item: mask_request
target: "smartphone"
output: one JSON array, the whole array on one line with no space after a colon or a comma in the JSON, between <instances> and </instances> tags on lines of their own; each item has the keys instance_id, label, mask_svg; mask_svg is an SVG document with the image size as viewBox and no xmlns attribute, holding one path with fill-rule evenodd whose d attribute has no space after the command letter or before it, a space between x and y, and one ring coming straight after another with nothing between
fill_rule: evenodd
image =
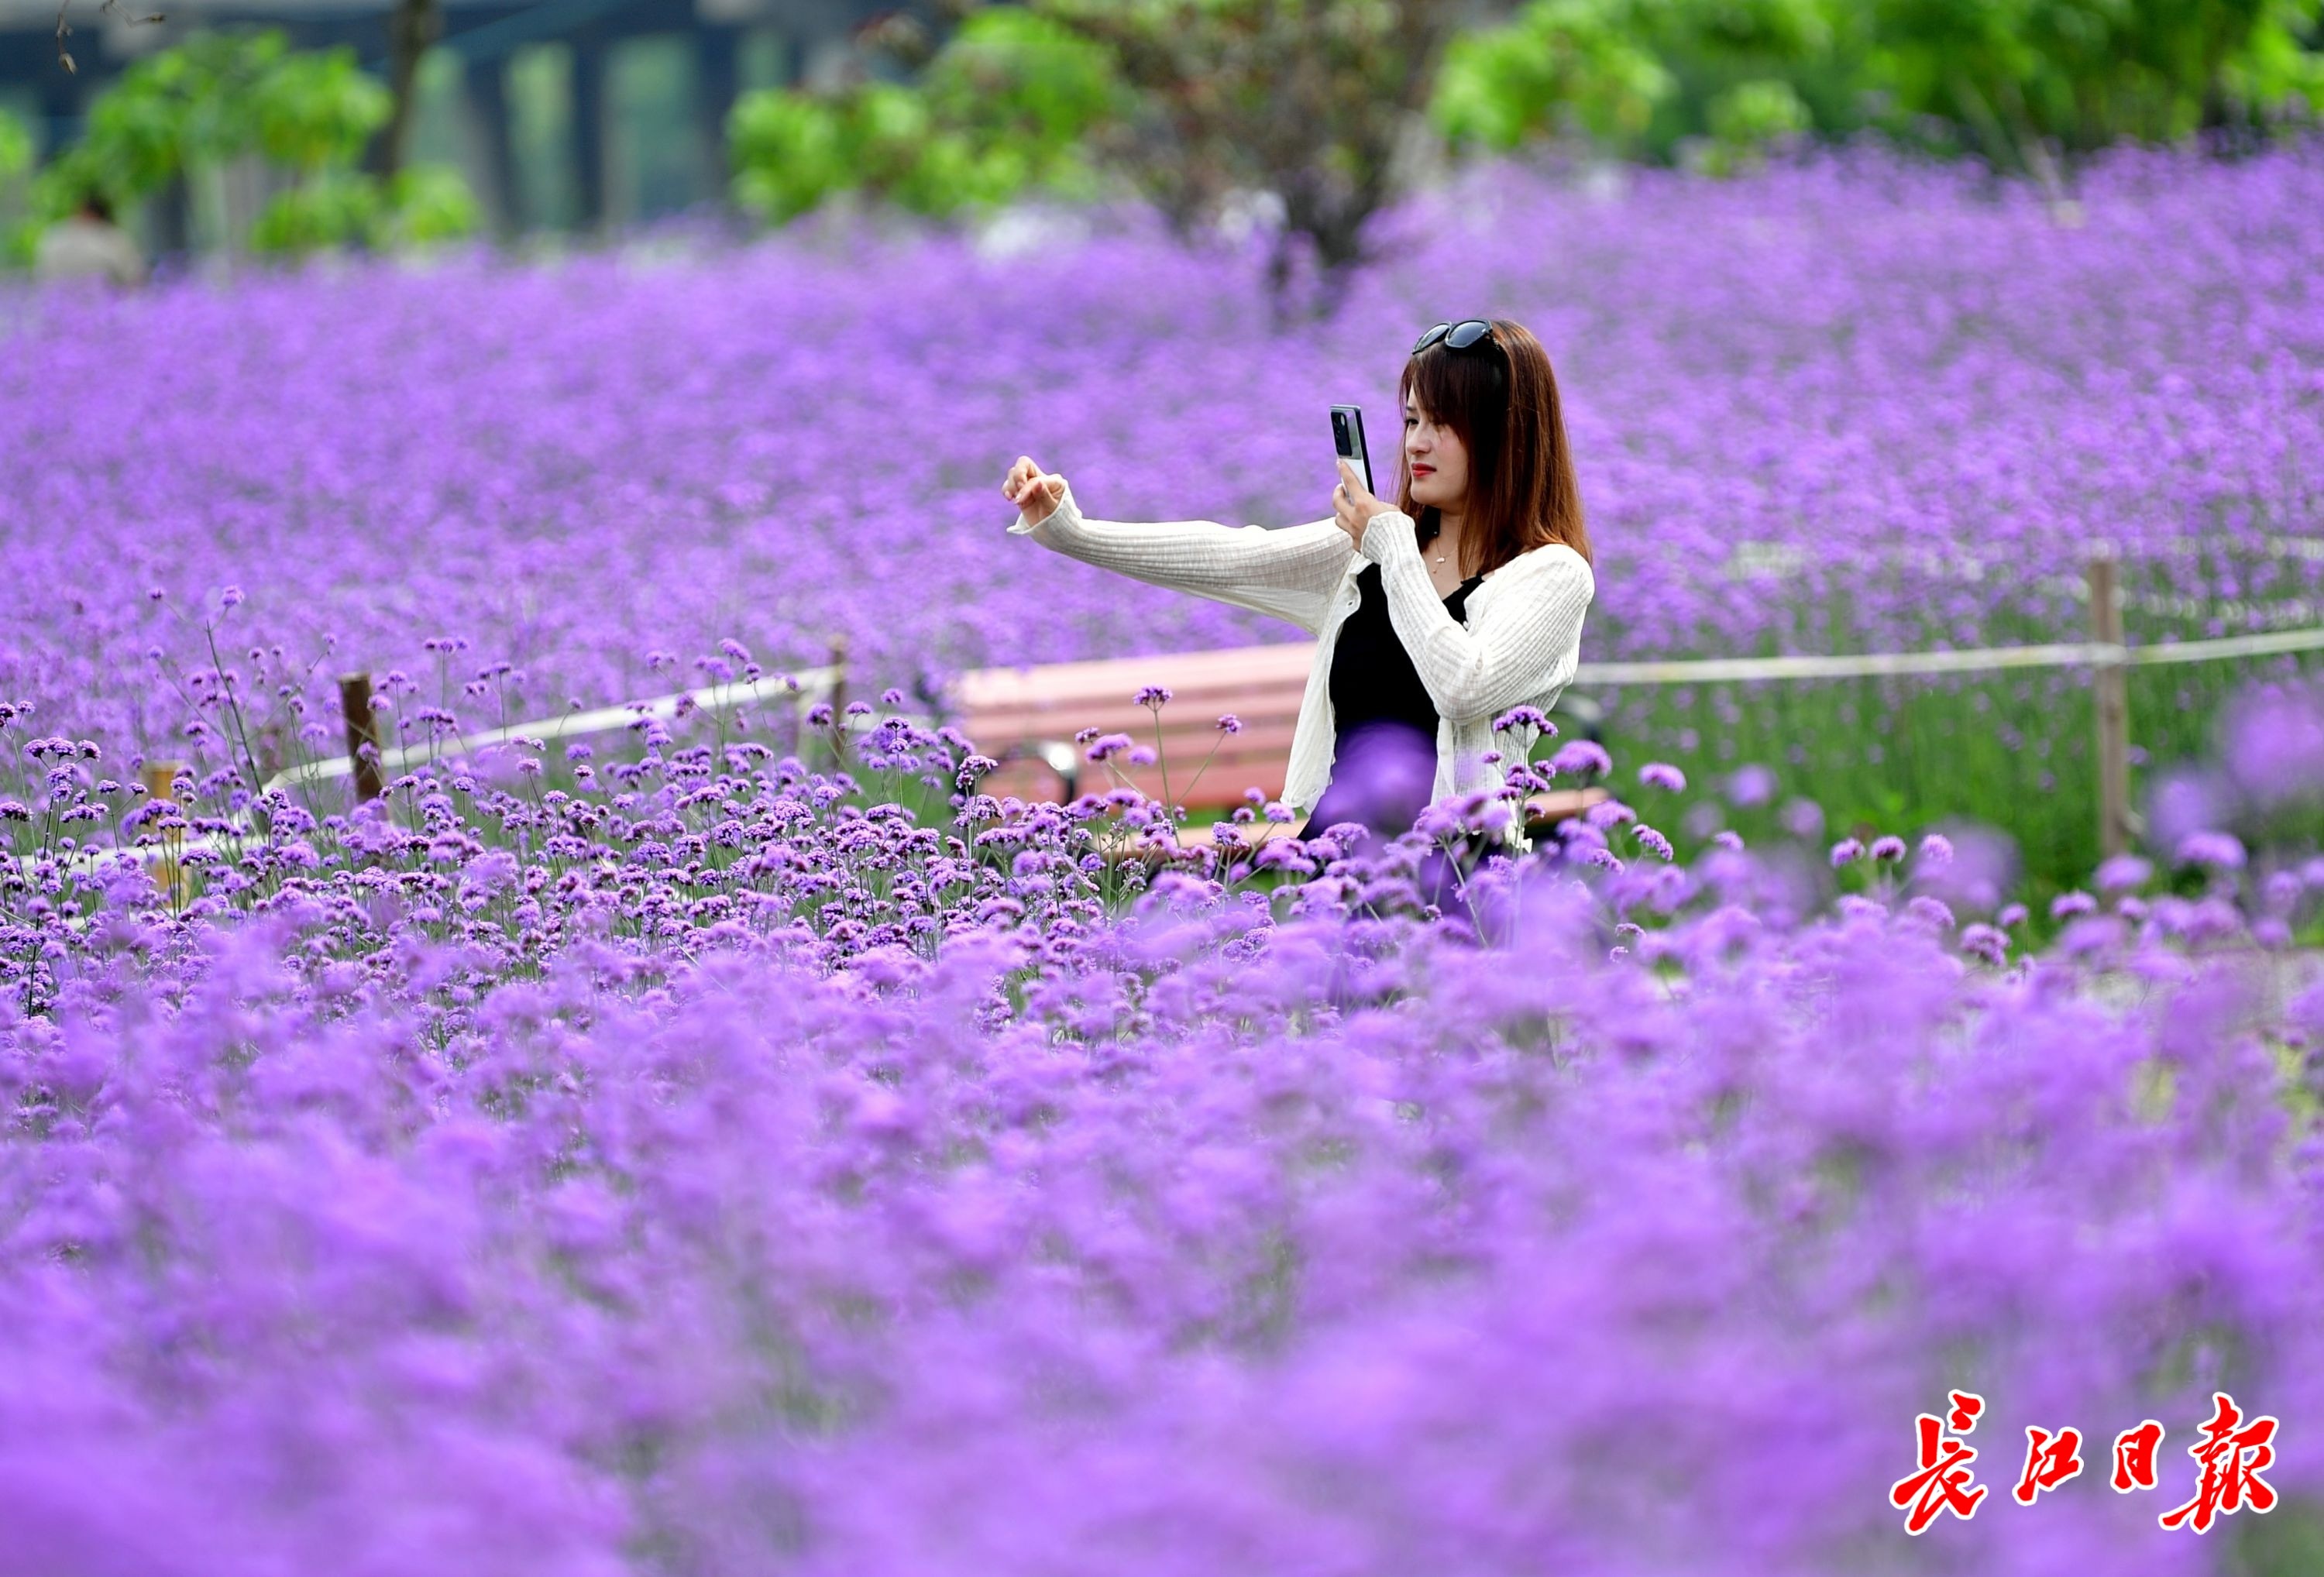
<instances>
[{"instance_id":1,"label":"smartphone","mask_svg":"<svg viewBox=\"0 0 2324 1577\"><path fill-rule=\"evenodd\" d=\"M1331 412L1336 452L1339 456L1353 462L1362 477L1366 490L1378 495L1372 476L1360 407L1353 405L1333 405Z\"/></svg>"}]
</instances>

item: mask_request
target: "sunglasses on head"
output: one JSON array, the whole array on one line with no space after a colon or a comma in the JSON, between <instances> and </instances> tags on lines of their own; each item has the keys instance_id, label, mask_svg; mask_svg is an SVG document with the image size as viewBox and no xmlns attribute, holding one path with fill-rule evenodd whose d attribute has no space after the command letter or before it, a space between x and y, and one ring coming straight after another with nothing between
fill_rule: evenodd
<instances>
[{"instance_id":1,"label":"sunglasses on head","mask_svg":"<svg viewBox=\"0 0 2324 1577\"><path fill-rule=\"evenodd\" d=\"M1438 323L1423 334L1414 346L1411 354L1416 355L1442 340L1449 350L1459 351L1468 350L1481 343L1489 342L1492 330L1489 323L1480 319L1470 319L1455 323Z\"/></svg>"}]
</instances>

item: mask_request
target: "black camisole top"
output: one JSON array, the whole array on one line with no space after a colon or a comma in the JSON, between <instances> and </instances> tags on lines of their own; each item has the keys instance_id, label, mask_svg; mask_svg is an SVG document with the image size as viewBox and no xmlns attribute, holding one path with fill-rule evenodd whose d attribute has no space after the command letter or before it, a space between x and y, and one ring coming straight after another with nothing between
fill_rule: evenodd
<instances>
[{"instance_id":1,"label":"black camisole top","mask_svg":"<svg viewBox=\"0 0 2324 1577\"><path fill-rule=\"evenodd\" d=\"M1385 838L1402 833L1428 801L1439 715L1390 619L1379 565L1368 564L1358 577L1360 601L1339 630L1328 683L1334 717L1334 775L1296 837L1321 832L1337 821L1360 821ZM1402 770L1375 774L1369 783L1351 780L1363 761L1383 760L1378 748L1383 733L1401 734ZM1466 600L1482 576L1468 577L1443 603L1456 622L1464 617ZM1356 744L1359 734L1369 736L1370 751ZM1388 759L1399 759L1393 745Z\"/></svg>"},{"instance_id":2,"label":"black camisole top","mask_svg":"<svg viewBox=\"0 0 2324 1577\"><path fill-rule=\"evenodd\" d=\"M1343 735L1360 727L1380 723L1397 723L1423 731L1434 744L1439 715L1391 622L1379 565L1368 564L1357 579L1361 600L1340 629L1328 682L1337 733ZM1462 582L1443 604L1456 622L1464 617L1466 598L1482 576L1473 576Z\"/></svg>"}]
</instances>

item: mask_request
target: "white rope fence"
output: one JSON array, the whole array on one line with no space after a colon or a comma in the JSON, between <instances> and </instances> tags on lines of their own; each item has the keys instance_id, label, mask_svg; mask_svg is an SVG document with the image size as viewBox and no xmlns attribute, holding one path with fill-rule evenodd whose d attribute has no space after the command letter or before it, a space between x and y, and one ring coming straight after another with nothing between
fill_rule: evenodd
<instances>
[{"instance_id":1,"label":"white rope fence","mask_svg":"<svg viewBox=\"0 0 2324 1577\"><path fill-rule=\"evenodd\" d=\"M2095 641L2004 648L1899 653L1584 663L1577 669L1574 685L1663 685L1952 674L2059 667L2123 668L2222 660L2324 649L2324 627L2138 647Z\"/></svg>"},{"instance_id":2,"label":"white rope fence","mask_svg":"<svg viewBox=\"0 0 2324 1577\"><path fill-rule=\"evenodd\" d=\"M2324 629L2302 629L2190 642L2178 642L2129 649L2128 661L2135 667L2285 654L2324 648Z\"/></svg>"},{"instance_id":3,"label":"white rope fence","mask_svg":"<svg viewBox=\"0 0 2324 1577\"><path fill-rule=\"evenodd\" d=\"M2124 649L2102 643L2062 643L2016 648L1827 656L1803 655L1719 659L1584 663L1578 667L1572 684L1665 686L1700 683L1792 680L1980 672L2018 669L2104 665L2123 660Z\"/></svg>"},{"instance_id":4,"label":"white rope fence","mask_svg":"<svg viewBox=\"0 0 2324 1577\"><path fill-rule=\"evenodd\" d=\"M1574 686L1649 686L1941 675L2073 667L2118 672L2128 668L2225 660L2324 650L2324 627L2135 647L2110 641L1917 652L1586 663L1578 666ZM834 664L788 676L769 676L745 683L715 685L632 704L394 748L378 754L382 774L524 740L567 738L633 727L645 719L673 719L693 710L713 711L767 699L790 700L804 706L835 696L844 678L844 665ZM244 833L230 838L213 835L125 849L91 848L72 852L78 862L117 853L143 860L171 859L236 843ZM351 757L339 757L306 763L270 778L262 793L353 776L359 768ZM24 856L18 864L30 870L36 857Z\"/></svg>"},{"instance_id":5,"label":"white rope fence","mask_svg":"<svg viewBox=\"0 0 2324 1577\"><path fill-rule=\"evenodd\" d=\"M531 740L553 741L634 727L645 720L672 720L693 711L720 710L761 700L788 700L808 706L834 695L844 670L835 664L790 675L767 675L752 681L715 685L629 705L569 714L559 718L509 725L484 733L403 745L379 753L378 769L383 774L392 774L411 764L475 753L490 747ZM261 794L355 775L358 765L352 757L343 756L309 762L276 774L263 786Z\"/></svg>"},{"instance_id":6,"label":"white rope fence","mask_svg":"<svg viewBox=\"0 0 2324 1577\"><path fill-rule=\"evenodd\" d=\"M788 701L802 708L835 697L845 675L843 665L833 664L788 675L765 675L755 680L718 684L624 705L410 744L378 752L374 770L383 778L410 766L471 755L492 747L531 741L549 742L632 728L648 720L672 720L696 711L718 711L763 700ZM106 856L124 856L143 862L183 861L187 856L233 849L256 831L245 825L230 834L207 834L124 847L87 847L45 857L58 863L90 868ZM263 785L260 795L353 776L374 762L343 755L308 762L275 774ZM20 870L32 870L44 857L27 854L15 860ZM867 718L860 729L844 718L842 724L862 733L872 725Z\"/></svg>"}]
</instances>

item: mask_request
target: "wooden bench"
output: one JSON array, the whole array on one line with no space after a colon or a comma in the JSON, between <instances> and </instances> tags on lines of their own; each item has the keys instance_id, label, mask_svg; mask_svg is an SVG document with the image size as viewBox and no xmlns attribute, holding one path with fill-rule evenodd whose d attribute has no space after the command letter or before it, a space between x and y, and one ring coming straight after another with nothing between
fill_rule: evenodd
<instances>
[{"instance_id":1,"label":"wooden bench","mask_svg":"<svg viewBox=\"0 0 2324 1577\"><path fill-rule=\"evenodd\" d=\"M978 785L982 792L1026 799L1071 799L1082 792L1111 788L1118 780L1104 764L1090 762L1074 735L1085 729L1124 735L1150 749L1157 743L1157 715L1132 699L1143 686L1166 686L1173 697L1159 709L1160 763L1117 766L1133 785L1160 799L1167 769L1168 800L1193 812L1232 810L1249 803L1244 790L1256 787L1269 801L1279 798L1285 787L1292 738L1314 650L1312 641L972 671L959 681L960 727L982 752L1001 763ZM1536 793L1526 804L1529 824L1554 823L1607 798L1605 789L1591 788ZM1562 696L1554 715L1570 736L1596 738L1600 714L1585 697ZM1216 723L1229 714L1241 724L1238 732L1222 735Z\"/></svg>"}]
</instances>

